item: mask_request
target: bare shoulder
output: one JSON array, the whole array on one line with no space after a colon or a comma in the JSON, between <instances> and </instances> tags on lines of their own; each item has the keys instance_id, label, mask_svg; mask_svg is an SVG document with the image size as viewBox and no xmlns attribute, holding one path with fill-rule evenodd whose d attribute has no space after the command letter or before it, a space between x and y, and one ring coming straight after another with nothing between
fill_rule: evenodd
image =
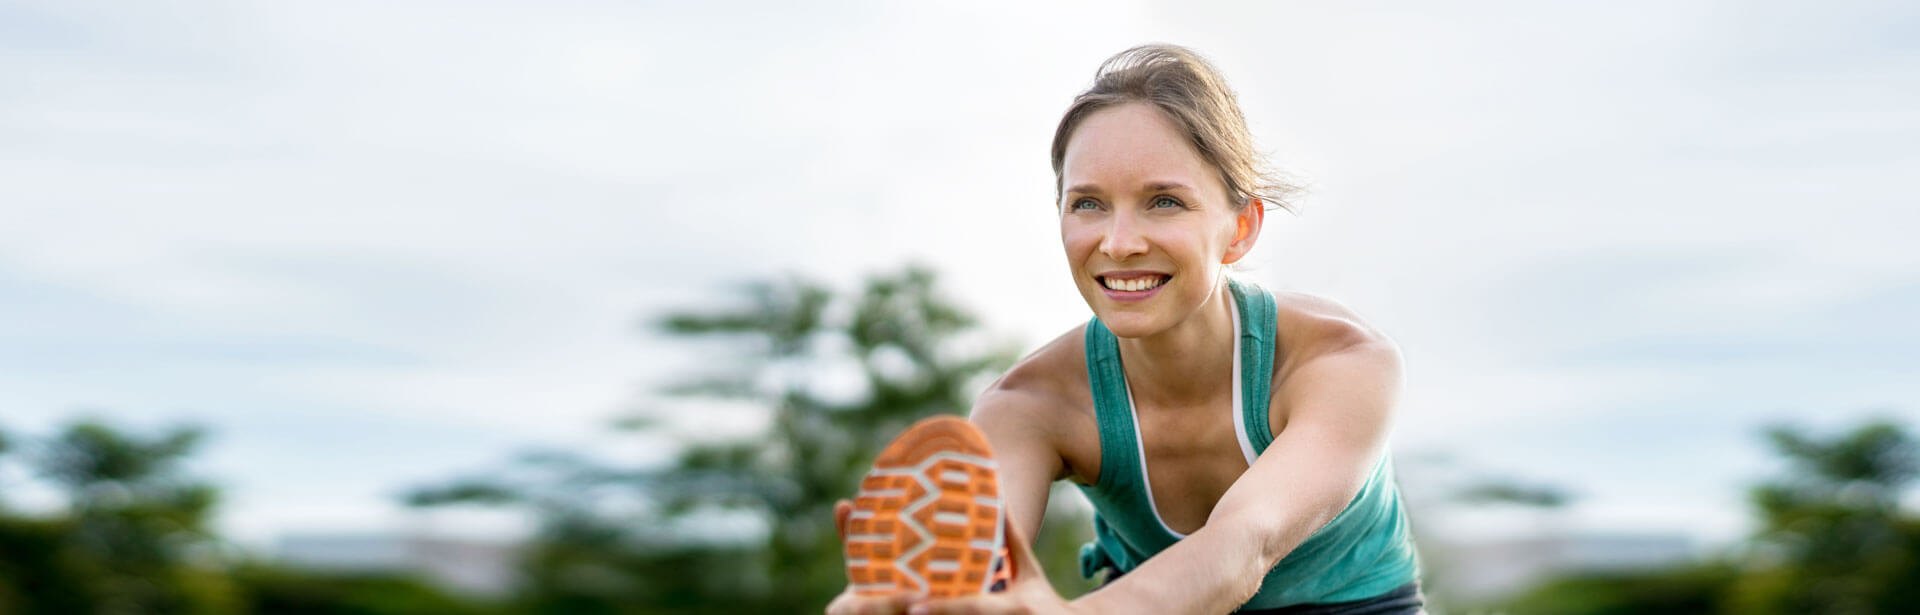
<instances>
[{"instance_id":1,"label":"bare shoulder","mask_svg":"<svg viewBox=\"0 0 1920 615\"><path fill-rule=\"evenodd\" d=\"M1082 397L1090 401L1085 382L1085 363L1082 337L1084 329L1083 325L1062 334L1016 362L1009 370L985 389L974 404L972 419L977 422L1016 421L1030 425L1053 422L1065 414L1090 405L1077 403Z\"/></svg>"},{"instance_id":2,"label":"bare shoulder","mask_svg":"<svg viewBox=\"0 0 1920 615\"><path fill-rule=\"evenodd\" d=\"M1399 354L1397 345L1383 332L1366 321L1354 310L1330 298L1306 293L1275 291L1278 336L1280 343L1276 345L1276 370L1290 364L1298 365L1316 358L1337 354L1373 356L1382 359L1390 358L1397 363Z\"/></svg>"},{"instance_id":3,"label":"bare shoulder","mask_svg":"<svg viewBox=\"0 0 1920 615\"><path fill-rule=\"evenodd\" d=\"M983 391L974 404L970 419L988 435L997 451L1007 447L1045 447L1059 455L1065 467L1058 479L1079 473L1087 458L1084 450L1091 444L1094 460L1098 458L1097 426L1086 378L1082 325L1064 333L1023 358Z\"/></svg>"},{"instance_id":4,"label":"bare shoulder","mask_svg":"<svg viewBox=\"0 0 1920 615\"><path fill-rule=\"evenodd\" d=\"M1377 410L1390 413L1402 379L1402 357L1398 346L1383 332L1365 321L1353 310L1331 299L1306 293L1275 292L1278 330L1270 418L1277 436L1298 412L1322 405L1319 400L1352 398L1363 391L1380 392L1385 405Z\"/></svg>"}]
</instances>

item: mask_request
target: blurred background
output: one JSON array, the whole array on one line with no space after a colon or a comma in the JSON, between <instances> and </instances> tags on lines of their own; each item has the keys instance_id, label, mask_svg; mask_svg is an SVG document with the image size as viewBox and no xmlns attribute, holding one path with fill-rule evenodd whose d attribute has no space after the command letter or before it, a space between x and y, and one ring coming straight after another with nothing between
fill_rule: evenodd
<instances>
[{"instance_id":1,"label":"blurred background","mask_svg":"<svg viewBox=\"0 0 1920 615\"><path fill-rule=\"evenodd\" d=\"M1060 255L1046 148L1059 115L1105 57L1143 41L1193 46L1225 71L1264 150L1310 188L1298 215L1274 214L1241 277L1341 300L1397 339L1410 367L1394 448L1436 613L1910 613L1920 609L1920 459L1913 433L1920 395L1920 202L1920 8L1901 2L1362 3L976 2L919 3L411 2L0 2L0 613L815 613L845 583L829 513L885 440L920 415L966 411L973 395L1014 359L1089 317ZM1062 593L1086 591L1072 561L1090 514L1076 492L1057 489L1041 547Z\"/></svg>"}]
</instances>

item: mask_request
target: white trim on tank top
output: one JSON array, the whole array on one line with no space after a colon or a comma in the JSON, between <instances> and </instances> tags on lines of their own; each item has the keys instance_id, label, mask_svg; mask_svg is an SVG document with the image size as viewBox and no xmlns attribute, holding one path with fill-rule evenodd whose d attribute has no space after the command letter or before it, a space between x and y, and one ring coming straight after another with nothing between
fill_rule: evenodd
<instances>
[{"instance_id":1,"label":"white trim on tank top","mask_svg":"<svg viewBox=\"0 0 1920 615\"><path fill-rule=\"evenodd\" d=\"M1234 337L1232 363L1233 367L1232 395L1233 421L1236 436L1244 457L1250 467L1257 456L1250 441L1243 409L1243 382L1240 320L1237 308L1237 301L1230 296L1229 304L1234 326ZM1266 411L1262 408L1257 411Z\"/></svg>"},{"instance_id":2,"label":"white trim on tank top","mask_svg":"<svg viewBox=\"0 0 1920 615\"><path fill-rule=\"evenodd\" d=\"M1251 466L1256 458L1245 428L1241 385L1240 336L1240 324L1236 302L1229 296L1230 317L1234 330L1232 367L1233 371L1231 420L1235 428L1236 437L1247 463ZM1130 382L1126 382L1123 370L1121 376L1126 387L1129 417L1134 431L1142 483L1150 511L1163 530L1177 538L1184 539L1187 535L1171 528L1161 516L1154 500L1144 449L1144 441L1140 431Z\"/></svg>"}]
</instances>

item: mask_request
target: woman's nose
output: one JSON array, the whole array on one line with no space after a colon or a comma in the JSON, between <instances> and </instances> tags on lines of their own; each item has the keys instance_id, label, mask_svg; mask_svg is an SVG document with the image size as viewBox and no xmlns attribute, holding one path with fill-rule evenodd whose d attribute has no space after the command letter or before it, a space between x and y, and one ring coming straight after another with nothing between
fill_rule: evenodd
<instances>
[{"instance_id":1,"label":"woman's nose","mask_svg":"<svg viewBox=\"0 0 1920 615\"><path fill-rule=\"evenodd\" d=\"M1123 211L1111 217L1105 234L1099 246L1100 251L1111 260L1122 261L1130 257L1144 254L1147 250L1147 244L1133 216Z\"/></svg>"}]
</instances>

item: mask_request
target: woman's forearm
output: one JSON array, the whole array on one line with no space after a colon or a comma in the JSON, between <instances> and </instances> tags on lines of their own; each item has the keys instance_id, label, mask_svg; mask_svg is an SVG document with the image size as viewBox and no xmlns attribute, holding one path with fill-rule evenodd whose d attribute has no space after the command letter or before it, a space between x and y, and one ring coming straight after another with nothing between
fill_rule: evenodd
<instances>
[{"instance_id":1,"label":"woman's forearm","mask_svg":"<svg viewBox=\"0 0 1920 615\"><path fill-rule=\"evenodd\" d=\"M1331 498L1313 503L1297 500L1293 503L1306 507L1276 510L1223 503L1199 530L1148 559L1139 567L1097 591L1088 594L1072 603L1081 613L1137 613L1226 614L1243 605L1256 594L1270 569L1340 512Z\"/></svg>"},{"instance_id":2,"label":"woman's forearm","mask_svg":"<svg viewBox=\"0 0 1920 615\"><path fill-rule=\"evenodd\" d=\"M1272 538L1250 524L1211 523L1154 556L1139 567L1104 587L1072 602L1081 613L1119 614L1140 613L1228 613L1242 605L1257 592L1266 573L1280 557L1273 555ZM1299 543L1296 539L1286 550Z\"/></svg>"}]
</instances>

